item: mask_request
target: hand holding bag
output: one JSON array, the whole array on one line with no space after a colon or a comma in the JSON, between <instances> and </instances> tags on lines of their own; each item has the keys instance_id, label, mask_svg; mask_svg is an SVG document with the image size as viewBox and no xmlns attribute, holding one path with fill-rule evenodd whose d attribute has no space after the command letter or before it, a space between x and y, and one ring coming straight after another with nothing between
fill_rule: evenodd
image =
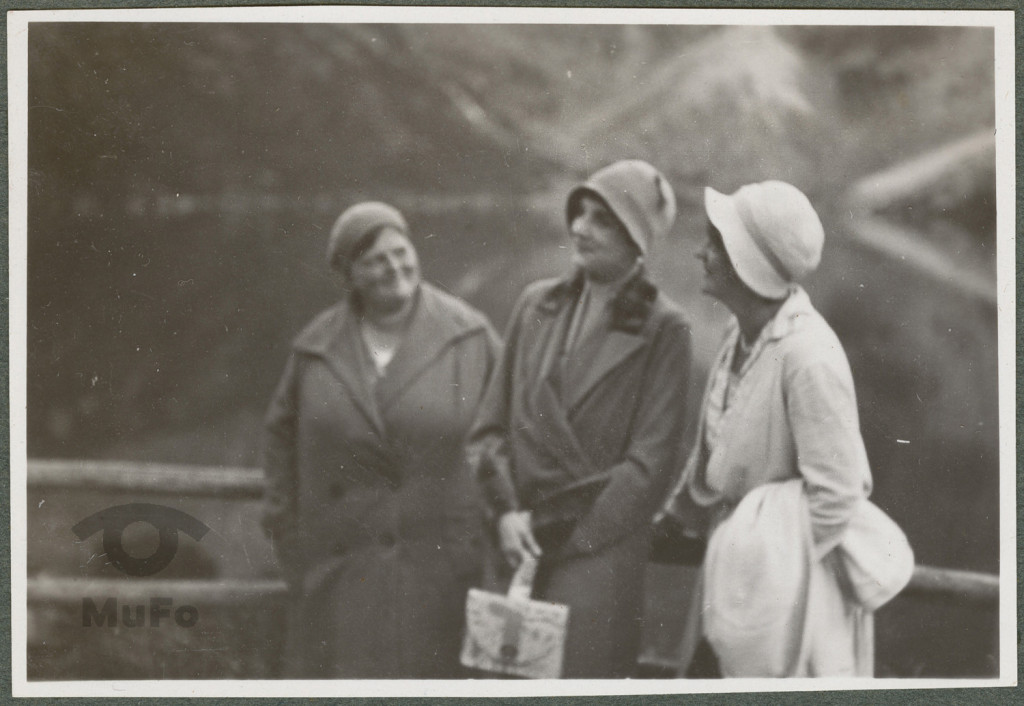
<instances>
[{"instance_id":1,"label":"hand holding bag","mask_svg":"<svg viewBox=\"0 0 1024 706\"><path fill-rule=\"evenodd\" d=\"M466 630L460 660L464 666L502 674L533 678L557 678L561 675L569 610L568 606L529 599L538 564L534 558L521 563L512 579L507 596L472 588L467 593L466 608Z\"/></svg>"}]
</instances>

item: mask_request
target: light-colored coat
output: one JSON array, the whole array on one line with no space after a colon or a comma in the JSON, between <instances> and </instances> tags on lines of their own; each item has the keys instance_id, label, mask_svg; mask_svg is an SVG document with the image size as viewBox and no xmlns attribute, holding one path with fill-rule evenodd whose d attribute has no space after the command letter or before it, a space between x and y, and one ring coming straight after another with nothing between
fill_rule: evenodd
<instances>
[{"instance_id":1,"label":"light-colored coat","mask_svg":"<svg viewBox=\"0 0 1024 706\"><path fill-rule=\"evenodd\" d=\"M619 307L563 360L561 351L583 283L578 278L539 282L527 288L516 307L508 329L506 347L482 406L469 447L469 456L478 473L495 516L512 509L530 509L540 496L596 474L608 474L609 482L561 548L542 557L534 595L540 599L569 605L570 613L563 676L586 678L625 677L633 672L639 644L644 569L649 551L649 519L667 487L672 468L679 461L690 366L690 331L680 311L640 276L627 285L613 303Z\"/></svg>"},{"instance_id":2,"label":"light-colored coat","mask_svg":"<svg viewBox=\"0 0 1024 706\"><path fill-rule=\"evenodd\" d=\"M717 446L710 453L704 442L703 413L696 443L669 505L682 506L691 499L721 520L753 489L763 485L795 478L803 479L813 541L812 559L833 566L832 550L837 546L858 504L871 492L871 474L861 435L853 381L847 359L838 338L810 302L805 292L797 286L773 319L766 326L764 343L747 362L722 421ZM684 664L688 662L701 633L699 602L687 624L683 650ZM738 325L733 320L712 368L711 381L719 367L729 365L738 334ZM854 665L853 651L842 664ZM834 644L831 649L843 651L842 644Z\"/></svg>"},{"instance_id":3,"label":"light-colored coat","mask_svg":"<svg viewBox=\"0 0 1024 706\"><path fill-rule=\"evenodd\" d=\"M466 590L479 580L482 563L482 506L475 480L465 469L462 445L498 353L498 339L484 317L459 300L423 283L408 334L375 388L356 319L346 301L322 313L296 339L284 374L268 412L265 469L268 481L265 522L293 590L286 654L291 676L350 678L422 678L459 676L458 657Z\"/></svg>"}]
</instances>

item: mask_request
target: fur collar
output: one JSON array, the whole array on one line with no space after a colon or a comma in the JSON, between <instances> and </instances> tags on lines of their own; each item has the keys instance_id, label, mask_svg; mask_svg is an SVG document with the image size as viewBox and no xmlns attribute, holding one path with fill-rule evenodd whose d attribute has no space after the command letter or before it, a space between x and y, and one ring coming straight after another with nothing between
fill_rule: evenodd
<instances>
[{"instance_id":1,"label":"fur collar","mask_svg":"<svg viewBox=\"0 0 1024 706\"><path fill-rule=\"evenodd\" d=\"M658 289L647 277L642 265L621 287L611 302L611 329L633 334L639 333L647 322L658 294ZM556 315L564 306L580 297L584 284L584 275L581 269L576 269L564 278L557 280L542 297L538 305L539 311L549 315Z\"/></svg>"}]
</instances>

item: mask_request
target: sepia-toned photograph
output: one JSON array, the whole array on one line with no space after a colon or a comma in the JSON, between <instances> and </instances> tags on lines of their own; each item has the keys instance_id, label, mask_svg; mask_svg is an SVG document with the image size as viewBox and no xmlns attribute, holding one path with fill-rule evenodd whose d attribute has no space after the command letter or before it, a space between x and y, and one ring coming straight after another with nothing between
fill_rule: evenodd
<instances>
[{"instance_id":1,"label":"sepia-toned photograph","mask_svg":"<svg viewBox=\"0 0 1024 706\"><path fill-rule=\"evenodd\" d=\"M9 14L12 641L14 695L495 696L1000 686L1016 683L1014 112L1013 12L944 13L298 7L250 9L16 12Z\"/></svg>"}]
</instances>

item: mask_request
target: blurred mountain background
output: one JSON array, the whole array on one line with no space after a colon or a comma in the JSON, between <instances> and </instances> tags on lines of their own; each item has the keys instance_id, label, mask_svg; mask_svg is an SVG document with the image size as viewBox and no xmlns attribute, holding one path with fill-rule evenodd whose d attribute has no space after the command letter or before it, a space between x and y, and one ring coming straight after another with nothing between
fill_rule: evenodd
<instances>
[{"instance_id":1,"label":"blurred mountain background","mask_svg":"<svg viewBox=\"0 0 1024 706\"><path fill-rule=\"evenodd\" d=\"M700 270L693 256L703 225L702 186L728 191L755 180L782 178L804 189L819 208L828 233L823 265L806 287L847 348L857 385L863 429L876 480L874 499L906 529L921 563L983 571L999 569L993 32L986 28L882 27L182 24L32 23L29 36L28 447L31 457L137 460L205 464L258 465L262 411L282 369L292 335L339 294L323 256L330 225L343 208L366 197L391 201L408 215L427 278L470 300L501 327L524 284L563 270L567 261L563 197L574 182L616 158L642 157L662 168L677 189L681 213L671 240L658 244L649 264L658 282L690 315L695 333L697 380L689 403L696 410L708 361L726 320L726 311L699 293ZM964 624L955 645L943 647L934 611L903 605L898 615L880 615L879 636L886 646L882 675L993 674L992 616L940 614Z\"/></svg>"}]
</instances>

